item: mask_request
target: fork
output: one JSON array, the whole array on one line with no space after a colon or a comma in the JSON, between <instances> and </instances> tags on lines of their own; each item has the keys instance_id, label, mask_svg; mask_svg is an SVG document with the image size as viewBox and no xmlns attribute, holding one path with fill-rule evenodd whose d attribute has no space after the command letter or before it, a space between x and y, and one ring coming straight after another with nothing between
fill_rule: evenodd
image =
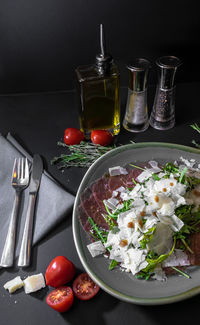
<instances>
[{"instance_id":1,"label":"fork","mask_svg":"<svg viewBox=\"0 0 200 325\"><path fill-rule=\"evenodd\" d=\"M19 205L20 201L21 193L28 185L29 181L29 169L28 162L27 158L18 158L20 159L15 159L13 168L12 179L11 184L15 191L15 197L12 211L7 235L0 262L0 266L5 267L10 267L13 265L15 248L16 229L17 221L17 217L19 209Z\"/></svg>"}]
</instances>

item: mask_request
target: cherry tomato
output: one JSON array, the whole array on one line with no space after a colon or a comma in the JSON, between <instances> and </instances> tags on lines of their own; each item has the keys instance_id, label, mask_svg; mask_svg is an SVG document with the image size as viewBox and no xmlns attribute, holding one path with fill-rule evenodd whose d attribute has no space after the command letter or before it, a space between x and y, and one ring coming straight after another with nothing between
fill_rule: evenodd
<instances>
[{"instance_id":1,"label":"cherry tomato","mask_svg":"<svg viewBox=\"0 0 200 325\"><path fill-rule=\"evenodd\" d=\"M113 141L113 137L111 133L109 131L103 130L93 130L91 133L91 139L94 144L98 144L102 146L105 146L109 144Z\"/></svg>"},{"instance_id":2,"label":"cherry tomato","mask_svg":"<svg viewBox=\"0 0 200 325\"><path fill-rule=\"evenodd\" d=\"M84 140L84 136L83 132L76 128L67 128L66 130L65 128L64 137L64 142L68 145L73 145L78 144L82 141Z\"/></svg>"},{"instance_id":3,"label":"cherry tomato","mask_svg":"<svg viewBox=\"0 0 200 325\"><path fill-rule=\"evenodd\" d=\"M81 300L88 300L94 297L98 292L100 288L99 287L96 283L94 283L87 273L81 273L73 282L73 289L75 296Z\"/></svg>"},{"instance_id":4,"label":"cherry tomato","mask_svg":"<svg viewBox=\"0 0 200 325\"><path fill-rule=\"evenodd\" d=\"M60 287L55 289L51 292L48 295L46 299L47 304L52 308L57 311L62 313L66 311L72 306L74 297L73 294L73 292L71 288L66 286L62 286Z\"/></svg>"},{"instance_id":5,"label":"cherry tomato","mask_svg":"<svg viewBox=\"0 0 200 325\"><path fill-rule=\"evenodd\" d=\"M75 267L73 263L65 257L63 256L56 256L50 263L46 270L45 275L46 284L56 288L71 281L75 275Z\"/></svg>"}]
</instances>

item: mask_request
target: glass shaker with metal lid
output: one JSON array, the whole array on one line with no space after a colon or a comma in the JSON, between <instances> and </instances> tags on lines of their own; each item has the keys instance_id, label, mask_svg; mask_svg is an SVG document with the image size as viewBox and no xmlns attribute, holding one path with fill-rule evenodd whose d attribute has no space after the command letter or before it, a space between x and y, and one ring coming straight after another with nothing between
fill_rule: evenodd
<instances>
[{"instance_id":1,"label":"glass shaker with metal lid","mask_svg":"<svg viewBox=\"0 0 200 325\"><path fill-rule=\"evenodd\" d=\"M175 124L175 88L174 84L175 74L178 66L180 66L181 62L177 57L173 56L164 56L159 58L156 62L158 69L158 82L155 95L154 102L150 118L150 125L154 128L164 130L172 128Z\"/></svg>"},{"instance_id":2,"label":"glass shaker with metal lid","mask_svg":"<svg viewBox=\"0 0 200 325\"><path fill-rule=\"evenodd\" d=\"M131 132L140 132L144 131L148 128L149 124L148 119L147 96L147 80L150 63L149 61L143 58L136 58L132 63L127 66L129 73L129 82L127 102L126 106L126 110L123 123L124 128Z\"/></svg>"}]
</instances>

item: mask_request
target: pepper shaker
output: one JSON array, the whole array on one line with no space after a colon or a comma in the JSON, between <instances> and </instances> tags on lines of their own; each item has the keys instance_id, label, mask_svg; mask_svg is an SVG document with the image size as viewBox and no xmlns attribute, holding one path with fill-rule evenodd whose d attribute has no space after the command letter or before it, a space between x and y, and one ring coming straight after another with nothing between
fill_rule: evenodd
<instances>
[{"instance_id":1,"label":"pepper shaker","mask_svg":"<svg viewBox=\"0 0 200 325\"><path fill-rule=\"evenodd\" d=\"M181 62L177 57L173 56L164 56L159 58L156 62L158 69L158 82L152 110L150 117L150 124L153 128L162 130L166 130L172 128L175 124L175 91L174 80L176 71L178 66L180 66Z\"/></svg>"},{"instance_id":2,"label":"pepper shaker","mask_svg":"<svg viewBox=\"0 0 200 325\"><path fill-rule=\"evenodd\" d=\"M140 132L144 131L148 128L149 124L148 118L147 97L147 81L148 71L151 63L147 60L142 58L136 58L132 63L127 66L129 73L129 82L127 102L126 106L126 110L124 118L123 125L125 129L131 132Z\"/></svg>"}]
</instances>

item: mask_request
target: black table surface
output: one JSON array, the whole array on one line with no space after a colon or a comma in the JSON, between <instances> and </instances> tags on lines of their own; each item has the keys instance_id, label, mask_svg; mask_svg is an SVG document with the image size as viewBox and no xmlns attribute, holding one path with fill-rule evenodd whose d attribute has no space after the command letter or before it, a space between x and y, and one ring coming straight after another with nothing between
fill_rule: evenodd
<instances>
[{"instance_id":1,"label":"black table surface","mask_svg":"<svg viewBox=\"0 0 200 325\"><path fill-rule=\"evenodd\" d=\"M44 274L48 264L56 255L64 255L73 261L77 269L77 273L84 271L77 254L73 240L72 229L72 216L70 215L32 249L32 263L30 267L21 270L17 266L4 270L0 270L0 324L56 324L78 324L83 323L88 324L146 324L150 325L157 324L186 324L199 316L200 294L187 300L172 304L155 306L142 306L123 302L113 297L101 290L94 299L86 302L76 300L68 312L61 314L49 308L45 301L46 296L51 289L47 288L27 296L22 289L11 295L3 288L4 283L18 275L24 277L42 272ZM44 160L46 170L68 191L75 195L86 170L87 169L71 168L62 172L50 164L50 160L55 156L59 155L63 150L57 146L57 141L62 140L65 127L78 127L78 116L76 106L75 95L73 91L51 93L0 95L0 133L5 136L9 131L31 154L36 153L41 154ZM200 84L196 83L192 84L178 84L176 91L176 124L174 128L166 131L156 130L150 127L144 133L130 133L122 128L116 140L116 144L127 144L131 141L140 142L147 142L151 141L176 143L191 146L193 139L200 142L200 135L189 126L195 122L200 123L199 102ZM123 88L121 92L121 119L122 121L126 102L127 89ZM151 108L155 90L153 86L149 90L149 108Z\"/></svg>"}]
</instances>

